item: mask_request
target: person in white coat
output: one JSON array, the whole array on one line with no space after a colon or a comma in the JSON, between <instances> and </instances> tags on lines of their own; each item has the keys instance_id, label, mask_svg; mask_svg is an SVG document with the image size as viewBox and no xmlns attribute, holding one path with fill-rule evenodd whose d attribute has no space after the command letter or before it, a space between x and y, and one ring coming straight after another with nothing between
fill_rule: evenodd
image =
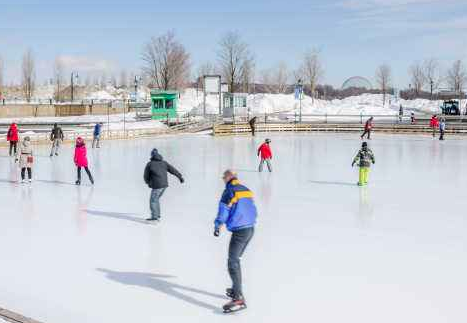
<instances>
[{"instance_id":1,"label":"person in white coat","mask_svg":"<svg viewBox=\"0 0 467 323\"><path fill-rule=\"evenodd\" d=\"M32 177L33 155L33 150L31 144L30 137L26 136L21 143L20 148L17 153L16 159L19 163L19 166L21 170L21 180L23 184L25 181L26 170L27 170L29 182L32 182Z\"/></svg>"}]
</instances>

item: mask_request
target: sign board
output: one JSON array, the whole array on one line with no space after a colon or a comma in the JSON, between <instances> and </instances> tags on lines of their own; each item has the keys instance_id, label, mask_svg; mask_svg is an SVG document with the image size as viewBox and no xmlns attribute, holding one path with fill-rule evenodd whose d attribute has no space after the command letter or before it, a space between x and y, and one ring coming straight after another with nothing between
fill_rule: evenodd
<instances>
[{"instance_id":1,"label":"sign board","mask_svg":"<svg viewBox=\"0 0 467 323\"><path fill-rule=\"evenodd\" d=\"M220 83L221 81L219 76L205 76L204 80L205 82L205 92L208 93L219 93Z\"/></svg>"}]
</instances>

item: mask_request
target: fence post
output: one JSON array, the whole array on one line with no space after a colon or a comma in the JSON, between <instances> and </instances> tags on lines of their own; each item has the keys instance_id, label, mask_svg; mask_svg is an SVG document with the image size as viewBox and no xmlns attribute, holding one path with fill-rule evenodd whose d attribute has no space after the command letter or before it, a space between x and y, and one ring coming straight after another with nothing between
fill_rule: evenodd
<instances>
[{"instance_id":1,"label":"fence post","mask_svg":"<svg viewBox=\"0 0 467 323\"><path fill-rule=\"evenodd\" d=\"M325 114L325 123L327 124L328 123L327 116L327 111Z\"/></svg>"}]
</instances>

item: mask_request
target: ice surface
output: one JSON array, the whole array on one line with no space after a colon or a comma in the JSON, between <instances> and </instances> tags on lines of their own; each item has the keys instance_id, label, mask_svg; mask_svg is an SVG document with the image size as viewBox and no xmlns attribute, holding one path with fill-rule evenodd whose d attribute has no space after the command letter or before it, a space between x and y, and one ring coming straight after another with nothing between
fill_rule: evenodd
<instances>
[{"instance_id":1,"label":"ice surface","mask_svg":"<svg viewBox=\"0 0 467 323\"><path fill-rule=\"evenodd\" d=\"M256 173L256 148L264 138L215 138L208 136L163 137L145 140L104 142L100 150L89 151L91 170L95 173L96 185L91 187L84 176L84 186L76 187L71 147L65 146L59 158L49 159L47 146L36 148L35 182L30 186L17 184L18 170L2 149L0 159L0 228L0 306L47 323L127 322L336 322L384 323L405 322L467 322L464 300L467 283L466 236L467 142L457 139L440 142L429 137L377 136L369 143L376 156L376 164L370 175L370 186L364 189L356 187L357 169L349 166L360 144L358 135L290 135L272 135L274 173ZM238 170L242 182L254 191L260 216L256 234L243 259L244 290L249 306L245 312L223 317L219 307L227 301L221 296L230 283L226 268L226 256L229 234L214 239L212 223L222 189L221 173L227 166ZM156 148L185 175L186 183L181 185L173 177L162 201L163 223L149 226L143 219L148 216L148 190L141 177L152 147Z\"/></svg>"}]
</instances>

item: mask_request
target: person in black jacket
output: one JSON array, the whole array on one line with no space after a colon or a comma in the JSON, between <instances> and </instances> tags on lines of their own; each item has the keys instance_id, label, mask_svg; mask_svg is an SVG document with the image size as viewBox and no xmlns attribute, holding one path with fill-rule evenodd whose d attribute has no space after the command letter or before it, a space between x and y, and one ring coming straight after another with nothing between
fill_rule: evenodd
<instances>
[{"instance_id":1,"label":"person in black jacket","mask_svg":"<svg viewBox=\"0 0 467 323\"><path fill-rule=\"evenodd\" d=\"M51 158L54 154L58 157L58 152L60 145L64 138L64 135L62 130L61 127L59 127L57 123L55 123L50 135L50 140L52 141L52 145L50 155Z\"/></svg>"},{"instance_id":2,"label":"person in black jacket","mask_svg":"<svg viewBox=\"0 0 467 323\"><path fill-rule=\"evenodd\" d=\"M159 200L168 186L168 177L167 172L177 177L181 183L185 183L183 177L179 171L163 159L163 157L159 154L157 149L154 148L151 153L151 158L144 170L144 182L151 188L150 203L151 217L146 220L151 221L160 221L160 204Z\"/></svg>"},{"instance_id":3,"label":"person in black jacket","mask_svg":"<svg viewBox=\"0 0 467 323\"><path fill-rule=\"evenodd\" d=\"M252 134L252 136L255 136L255 133L257 117L256 116L252 118L249 122L250 127Z\"/></svg>"}]
</instances>

